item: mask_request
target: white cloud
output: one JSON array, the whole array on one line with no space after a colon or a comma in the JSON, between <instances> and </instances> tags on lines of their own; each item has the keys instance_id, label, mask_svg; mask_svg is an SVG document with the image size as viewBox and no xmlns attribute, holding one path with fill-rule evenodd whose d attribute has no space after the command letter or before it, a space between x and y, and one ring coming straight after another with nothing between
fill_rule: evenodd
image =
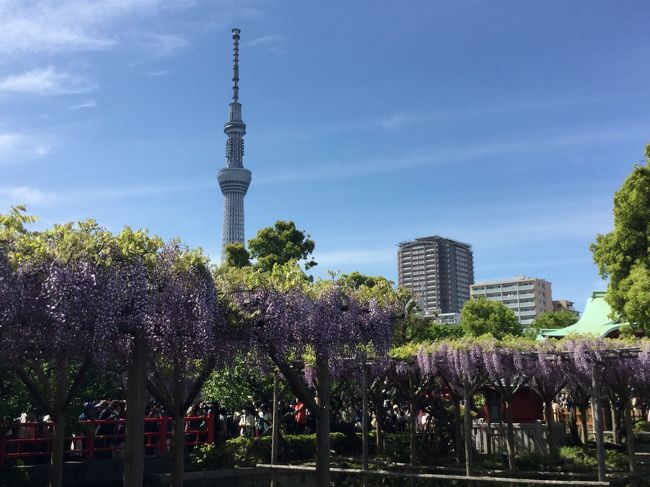
<instances>
[{"instance_id":1,"label":"white cloud","mask_svg":"<svg viewBox=\"0 0 650 487\"><path fill-rule=\"evenodd\" d=\"M11 163L19 160L36 158L45 156L50 153L55 141L53 137L48 135L39 135L11 132L0 132L0 163Z\"/></svg>"},{"instance_id":2,"label":"white cloud","mask_svg":"<svg viewBox=\"0 0 650 487\"><path fill-rule=\"evenodd\" d=\"M399 129L408 124L413 122L413 116L408 116L402 113L397 113L392 115L380 118L377 122L379 126L387 130L395 130Z\"/></svg>"},{"instance_id":3,"label":"white cloud","mask_svg":"<svg viewBox=\"0 0 650 487\"><path fill-rule=\"evenodd\" d=\"M148 76L153 77L159 77L168 75L171 72L167 70L160 70L158 71L153 71L144 73Z\"/></svg>"},{"instance_id":4,"label":"white cloud","mask_svg":"<svg viewBox=\"0 0 650 487\"><path fill-rule=\"evenodd\" d=\"M97 104L96 100L92 99L89 99L77 104L72 105L68 108L71 110L76 110L83 109L94 108L98 105Z\"/></svg>"},{"instance_id":5,"label":"white cloud","mask_svg":"<svg viewBox=\"0 0 650 487\"><path fill-rule=\"evenodd\" d=\"M27 186L9 187L0 187L0 197L14 199L13 204L24 203L46 203L50 204L57 203L69 204L83 203L91 200L95 201L102 200L117 200L182 192L194 192L206 189L214 189L212 184L195 183L197 184L179 184L175 185L165 184L153 184L122 187L86 187L82 189L71 188L64 190L57 190L45 191ZM0 152L2 149L2 138L0 134Z\"/></svg>"},{"instance_id":6,"label":"white cloud","mask_svg":"<svg viewBox=\"0 0 650 487\"><path fill-rule=\"evenodd\" d=\"M140 17L167 9L187 8L195 3L190 1L182 1L166 2L162 0L38 0L34 1L16 0L0 0L0 54L43 53L107 50L122 42L119 32L112 28L119 22L121 28L125 19ZM169 36L164 39L166 49L178 44L178 36Z\"/></svg>"},{"instance_id":7,"label":"white cloud","mask_svg":"<svg viewBox=\"0 0 650 487\"><path fill-rule=\"evenodd\" d=\"M254 38L243 43L244 46L257 47L261 47L276 53L281 52L287 40L287 36L283 34L272 34Z\"/></svg>"},{"instance_id":8,"label":"white cloud","mask_svg":"<svg viewBox=\"0 0 650 487\"><path fill-rule=\"evenodd\" d=\"M467 144L441 149L422 150L397 157L374 157L349 161L325 161L312 165L309 171L276 171L272 173L258 174L255 184L290 184L301 182L348 179L366 175L394 172L408 168L427 167L445 164L476 161L490 157L492 165L500 162L502 156L517 154L524 155L552 149L579 147L592 147L596 144L608 141L633 139L647 135L650 128L647 124L636 124L632 126L608 126L580 127L560 133L540 134L533 137L514 134L507 140L474 144ZM295 130L287 133L295 134Z\"/></svg>"},{"instance_id":9,"label":"white cloud","mask_svg":"<svg viewBox=\"0 0 650 487\"><path fill-rule=\"evenodd\" d=\"M29 205L46 201L49 198L47 194L29 186L20 186L18 187L0 187L0 201L4 201L12 205L25 204Z\"/></svg>"},{"instance_id":10,"label":"white cloud","mask_svg":"<svg viewBox=\"0 0 650 487\"><path fill-rule=\"evenodd\" d=\"M128 35L129 40L140 47L150 55L156 58L170 56L176 54L187 46L188 42L183 36L176 34L164 34L153 32L140 32L140 33Z\"/></svg>"},{"instance_id":11,"label":"white cloud","mask_svg":"<svg viewBox=\"0 0 650 487\"><path fill-rule=\"evenodd\" d=\"M52 96L85 93L93 91L97 88L95 84L83 76L79 76L58 70L51 66L43 69L36 69L20 74L10 75L0 80L0 92L13 93L30 94L46 96Z\"/></svg>"}]
</instances>

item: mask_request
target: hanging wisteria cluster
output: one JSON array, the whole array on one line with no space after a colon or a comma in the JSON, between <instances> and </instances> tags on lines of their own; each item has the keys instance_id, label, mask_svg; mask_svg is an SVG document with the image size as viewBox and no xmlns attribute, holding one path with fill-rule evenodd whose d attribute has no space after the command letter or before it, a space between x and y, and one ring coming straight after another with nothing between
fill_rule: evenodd
<instances>
[{"instance_id":1,"label":"hanging wisteria cluster","mask_svg":"<svg viewBox=\"0 0 650 487\"><path fill-rule=\"evenodd\" d=\"M9 327L8 350L12 360L23 361L35 359L62 358L69 360L91 353L96 349L98 337L111 335L110 320L106 320L111 303L104 298L104 286L106 282L100 277L101 271L95 263L85 260L65 264L52 259L42 260L26 261L19 267L14 275L14 284L19 292L16 301L16 311L15 318Z\"/></svg>"},{"instance_id":2,"label":"hanging wisteria cluster","mask_svg":"<svg viewBox=\"0 0 650 487\"><path fill-rule=\"evenodd\" d=\"M359 369L360 362L352 359L370 354L374 357L386 357L391 341L392 324L395 314L395 307L380 305L375 298L364 302L348 290L333 285L324 285L319 289L306 289L302 287L280 290L265 287L250 291L244 290L235 293L235 299L239 308L250 315L252 324L250 338L255 347L279 360L302 359L304 355L322 355L328 357L331 373L335 376L343 373L348 369ZM309 375L309 363L306 371Z\"/></svg>"},{"instance_id":3,"label":"hanging wisteria cluster","mask_svg":"<svg viewBox=\"0 0 650 487\"><path fill-rule=\"evenodd\" d=\"M150 308L145 320L151 343L151 353L157 357L163 357L170 361L207 357L214 355L226 336L224 312L219 311L216 288L207 264L175 243L163 247L152 270L149 283Z\"/></svg>"},{"instance_id":4,"label":"hanging wisteria cluster","mask_svg":"<svg viewBox=\"0 0 650 487\"><path fill-rule=\"evenodd\" d=\"M565 387L576 393L576 403L585 403L584 396L591 397L597 405L606 393L621 399L625 406L625 412L629 414L632 393L647 392L650 386L650 341L638 340L620 340L585 337L573 337L563 340L530 341L521 339L513 339L500 341L484 337L437 342L421 346L418 352L416 362L420 372L426 376L435 378L443 385L453 390L468 403L472 395L484 386L493 386L498 390L507 410L512 406L512 397L518 386L527 385L539 395L545 405L549 454L553 455L556 447L553 430L552 402ZM508 424L508 451L511 468L514 468L514 439L512 435L512 415L507 418ZM467 472L471 472L471 439L466 432ZM634 472L634 455L630 454L630 469ZM627 446L633 451L631 439Z\"/></svg>"},{"instance_id":5,"label":"hanging wisteria cluster","mask_svg":"<svg viewBox=\"0 0 650 487\"><path fill-rule=\"evenodd\" d=\"M175 242L166 244L142 231L134 232L127 228L117 236L89 221L76 224L58 225L44 232L29 232L18 225L15 232L5 231L0 247L0 364L22 381L43 410L48 412L54 421L51 485L61 485L63 446L66 412L84 376L93 365L108 366L119 372L130 369L136 355L143 358L140 369L166 402L182 413L188 408L184 404L193 400L218 357L226 357L221 351L228 338L226 314L221 308L207 259L198 251L192 251ZM128 387L127 397L144 408L144 380L137 388ZM182 398L171 398L167 391L176 391L172 384L188 384ZM127 427L127 445L131 433ZM141 444L141 435L133 440Z\"/></svg>"},{"instance_id":6,"label":"hanging wisteria cluster","mask_svg":"<svg viewBox=\"0 0 650 487\"><path fill-rule=\"evenodd\" d=\"M487 338L435 342L420 347L416 362L421 372L430 376L441 376L451 383L500 380L511 382L516 379L535 384L541 389L557 389L569 383L591 375L594 367L601 368L605 378L619 374L630 376L639 387L650 381L650 342L642 340L619 340L582 337L574 337L564 340L529 341L523 340L499 341Z\"/></svg>"},{"instance_id":7,"label":"hanging wisteria cluster","mask_svg":"<svg viewBox=\"0 0 650 487\"><path fill-rule=\"evenodd\" d=\"M7 258L6 253L0 248L0 343L5 344L6 338L3 337L7 330L7 325L13 321L16 309L16 303L17 291L13 282L13 276Z\"/></svg>"}]
</instances>

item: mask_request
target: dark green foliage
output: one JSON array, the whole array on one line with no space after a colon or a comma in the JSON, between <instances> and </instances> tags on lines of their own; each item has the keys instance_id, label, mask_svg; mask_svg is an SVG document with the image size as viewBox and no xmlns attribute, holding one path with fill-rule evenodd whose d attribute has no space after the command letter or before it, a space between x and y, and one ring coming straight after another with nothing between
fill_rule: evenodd
<instances>
[{"instance_id":1,"label":"dark green foliage","mask_svg":"<svg viewBox=\"0 0 650 487\"><path fill-rule=\"evenodd\" d=\"M544 312L537 318L533 324L524 330L524 335L530 338L535 339L538 335L540 329L560 329L572 325L578 321L578 317L576 314L566 310L560 310L558 311Z\"/></svg>"},{"instance_id":2,"label":"dark green foliage","mask_svg":"<svg viewBox=\"0 0 650 487\"><path fill-rule=\"evenodd\" d=\"M457 325L437 324L433 324L426 330L424 339L432 341L445 340L449 339L450 340L461 338L463 336L464 332L461 326Z\"/></svg>"},{"instance_id":3,"label":"dark green foliage","mask_svg":"<svg viewBox=\"0 0 650 487\"><path fill-rule=\"evenodd\" d=\"M577 322L578 318L574 313L566 310L561 310L557 311L547 312L541 314L532 325L537 328L557 329L569 326Z\"/></svg>"},{"instance_id":4,"label":"dark green foliage","mask_svg":"<svg viewBox=\"0 0 650 487\"><path fill-rule=\"evenodd\" d=\"M225 408L229 411L241 410L251 404L251 397L266 402L270 402L272 398L273 380L270 374L263 374L254 362L243 357L237 357L229 366L214 370L204 385L202 391L202 398L218 402L220 406Z\"/></svg>"},{"instance_id":5,"label":"dark green foliage","mask_svg":"<svg viewBox=\"0 0 650 487\"><path fill-rule=\"evenodd\" d=\"M427 341L435 341L447 339L456 339L462 337L464 334L462 327L458 325L436 324L433 318L423 316L418 314L412 313L401 319L396 320L393 332L393 346L398 347L411 343L419 343Z\"/></svg>"},{"instance_id":6,"label":"dark green foliage","mask_svg":"<svg viewBox=\"0 0 650 487\"><path fill-rule=\"evenodd\" d=\"M241 437L228 440L222 445L205 445L197 448L191 456L191 469L196 470L206 470L222 468L253 466L258 463L270 463L271 439L269 435L261 438L249 438ZM281 440L280 453L280 462L285 463L291 463L313 461L316 453L316 434L309 435L284 435ZM384 433L384 440L385 449L381 457L391 463L409 463L409 433ZM361 452L361 437L359 433L353 436L335 432L330 434L331 448L336 454L343 456L359 456ZM419 434L416 438L416 445L418 449L418 457L423 464L436 464L440 461L438 438L433 436ZM370 453L375 454L376 443L374 439L374 434L370 434Z\"/></svg>"},{"instance_id":7,"label":"dark green foliage","mask_svg":"<svg viewBox=\"0 0 650 487\"><path fill-rule=\"evenodd\" d=\"M461 312L461 327L466 335L479 337L478 336L490 334L495 338L499 340L509 335L516 336L521 335L521 327L516 317L512 311L500 302L491 301L481 297L480 299L467 301L464 306Z\"/></svg>"},{"instance_id":8,"label":"dark green foliage","mask_svg":"<svg viewBox=\"0 0 650 487\"><path fill-rule=\"evenodd\" d=\"M241 437L227 440L223 445L204 445L198 448L191 456L191 468L195 470L205 470L234 467L254 466L258 463L270 463L271 445L271 436L265 436L260 438L251 438ZM281 459L283 463L308 461L315 459L316 449L316 434L309 435L284 435L281 440ZM337 453L343 455L360 454L360 446L354 438L350 438L342 433L330 433L331 448Z\"/></svg>"},{"instance_id":9,"label":"dark green foliage","mask_svg":"<svg viewBox=\"0 0 650 487\"><path fill-rule=\"evenodd\" d=\"M17 461L15 467L8 467L0 468L0 487L30 487L34 485L29 470L22 468L23 464L22 461Z\"/></svg>"},{"instance_id":10,"label":"dark green foliage","mask_svg":"<svg viewBox=\"0 0 650 487\"><path fill-rule=\"evenodd\" d=\"M560 448L560 456L565 467L569 467L571 470L586 471L594 471L597 467L597 461L595 451L584 452L582 447L567 447ZM628 459L625 453L614 450L606 450L605 455L605 462L607 470L626 470L628 466Z\"/></svg>"},{"instance_id":11,"label":"dark green foliage","mask_svg":"<svg viewBox=\"0 0 650 487\"><path fill-rule=\"evenodd\" d=\"M409 463L410 459L409 438L409 433L384 433L384 450L383 455L392 463ZM434 465L440 462L440 445L436 444L438 438L432 435L424 434L417 434L416 439L417 458L420 464L427 465ZM374 440L374 435L373 433L371 443L373 447L370 452L375 453L376 442Z\"/></svg>"},{"instance_id":12,"label":"dark green foliage","mask_svg":"<svg viewBox=\"0 0 650 487\"><path fill-rule=\"evenodd\" d=\"M628 321L641 328L650 329L650 144L645 148L648 164L636 166L614 198L614 229L611 233L597 235L595 243L591 245L594 260L598 267L601 277L610 279L606 298L614 313L618 314L624 321Z\"/></svg>"},{"instance_id":13,"label":"dark green foliage","mask_svg":"<svg viewBox=\"0 0 650 487\"><path fill-rule=\"evenodd\" d=\"M634 424L634 431L639 432L650 432L650 422L646 421L640 421Z\"/></svg>"},{"instance_id":14,"label":"dark green foliage","mask_svg":"<svg viewBox=\"0 0 650 487\"><path fill-rule=\"evenodd\" d=\"M13 374L7 369L0 367L0 399L0 428L4 428L9 424L23 412L33 413L37 412L36 407L25 385Z\"/></svg>"},{"instance_id":15,"label":"dark green foliage","mask_svg":"<svg viewBox=\"0 0 650 487\"><path fill-rule=\"evenodd\" d=\"M516 456L516 464L518 470L527 471L540 471L545 469L548 462L548 457L542 454L538 453L527 452L523 452ZM504 464L505 467L505 461Z\"/></svg>"},{"instance_id":16,"label":"dark green foliage","mask_svg":"<svg viewBox=\"0 0 650 487\"><path fill-rule=\"evenodd\" d=\"M311 256L315 248L315 244L304 231L297 230L294 222L278 220L273 227L267 227L258 231L255 237L249 240L248 245L251 257L256 259L256 266L265 271L271 271L275 264L283 264L293 260L303 260L305 269L309 269L317 264Z\"/></svg>"},{"instance_id":17,"label":"dark green foliage","mask_svg":"<svg viewBox=\"0 0 650 487\"><path fill-rule=\"evenodd\" d=\"M74 396L66 413L67 435L76 428L77 420L83 409L83 402L96 402L101 399L123 399L117 375L98 366L92 366L81 381L78 391ZM30 417L40 417L51 412L45 410L35 402L25 386L10 370L0 368L0 411L0 427L6 426L25 411ZM50 374L51 370L45 366L45 374Z\"/></svg>"},{"instance_id":18,"label":"dark green foliage","mask_svg":"<svg viewBox=\"0 0 650 487\"><path fill-rule=\"evenodd\" d=\"M238 243L230 243L225 246L225 264L228 266L241 268L242 267L250 266L250 254L242 243L236 242Z\"/></svg>"},{"instance_id":19,"label":"dark green foliage","mask_svg":"<svg viewBox=\"0 0 650 487\"><path fill-rule=\"evenodd\" d=\"M354 289L358 289L362 286L366 286L370 288L374 287L379 281L383 281L390 282L385 277L379 276L369 276L361 274L356 271L349 274L342 274L338 281L342 285L346 285Z\"/></svg>"}]
</instances>

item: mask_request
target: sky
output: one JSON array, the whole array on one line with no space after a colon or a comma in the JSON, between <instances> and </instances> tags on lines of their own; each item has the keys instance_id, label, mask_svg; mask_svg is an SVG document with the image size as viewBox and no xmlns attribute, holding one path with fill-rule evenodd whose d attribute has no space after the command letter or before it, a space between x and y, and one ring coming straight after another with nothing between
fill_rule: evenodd
<instances>
[{"instance_id":1,"label":"sky","mask_svg":"<svg viewBox=\"0 0 650 487\"><path fill-rule=\"evenodd\" d=\"M245 164L254 177L245 200L247 238L278 220L292 220L315 240L316 276L328 277L327 270L383 275L395 281L397 243L436 234L473 245L476 281L525 275L551 280L554 299L573 299L580 310L592 290L604 289L588 248L597 234L611 231L613 195L637 163L644 163L644 146L650 142L650 44L647 33L650 5L646 0L609 1L433 0L385 1L215 0L0 0L0 210L2 214L15 204L26 204L30 213L40 217L39 227L91 218L115 232L128 225L201 247L218 262L224 204L215 175L225 165L223 128L231 95L232 27L241 28L240 97L247 126Z\"/></svg>"}]
</instances>

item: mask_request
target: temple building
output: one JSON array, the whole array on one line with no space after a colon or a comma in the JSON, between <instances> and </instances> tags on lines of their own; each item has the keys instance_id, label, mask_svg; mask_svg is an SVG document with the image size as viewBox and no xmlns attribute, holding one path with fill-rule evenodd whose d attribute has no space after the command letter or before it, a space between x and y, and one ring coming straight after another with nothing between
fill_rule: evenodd
<instances>
[{"instance_id":1,"label":"temple building","mask_svg":"<svg viewBox=\"0 0 650 487\"><path fill-rule=\"evenodd\" d=\"M611 313L611 308L605 299L606 292L602 291L594 291L589 299L579 320L574 324L564 328L556 329L540 329L538 339L551 338L562 338L566 336L574 334L581 335L591 335L600 337L615 338L619 336L621 327L627 324L616 318L612 320Z\"/></svg>"}]
</instances>

